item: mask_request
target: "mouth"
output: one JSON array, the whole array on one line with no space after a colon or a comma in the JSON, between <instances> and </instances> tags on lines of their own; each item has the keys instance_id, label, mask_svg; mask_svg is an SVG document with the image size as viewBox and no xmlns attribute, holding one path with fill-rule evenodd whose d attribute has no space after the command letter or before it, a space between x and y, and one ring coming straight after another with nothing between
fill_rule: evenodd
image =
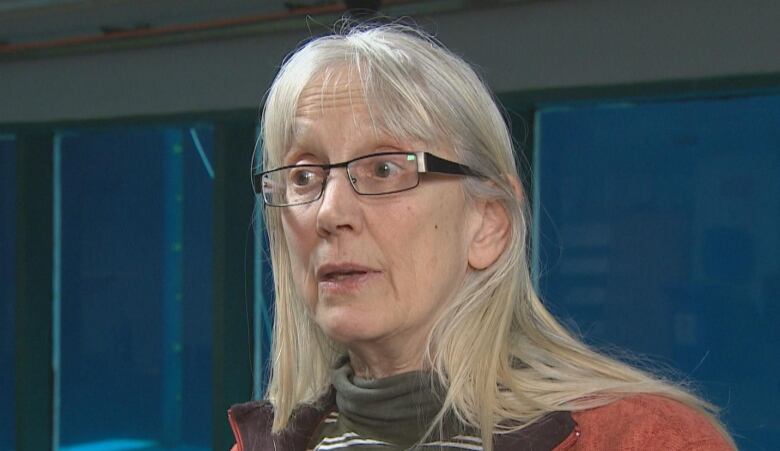
<instances>
[{"instance_id":1,"label":"mouth","mask_svg":"<svg viewBox=\"0 0 780 451\"><path fill-rule=\"evenodd\" d=\"M340 291L349 291L361 288L364 284L369 282L375 276L381 273L380 271L360 265L352 264L327 264L318 268L316 272L316 277L320 287L329 291L333 290Z\"/></svg>"},{"instance_id":2,"label":"mouth","mask_svg":"<svg viewBox=\"0 0 780 451\"><path fill-rule=\"evenodd\" d=\"M368 271L356 270L349 271L339 271L329 272L322 275L319 280L325 282L336 281L336 282L344 280L351 277L360 276L368 273Z\"/></svg>"}]
</instances>

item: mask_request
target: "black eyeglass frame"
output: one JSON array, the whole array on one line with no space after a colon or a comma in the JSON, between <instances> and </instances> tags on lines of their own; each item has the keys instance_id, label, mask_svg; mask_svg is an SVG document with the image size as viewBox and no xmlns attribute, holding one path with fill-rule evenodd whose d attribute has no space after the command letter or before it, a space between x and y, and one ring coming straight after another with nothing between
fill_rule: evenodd
<instances>
[{"instance_id":1,"label":"black eyeglass frame","mask_svg":"<svg viewBox=\"0 0 780 451\"><path fill-rule=\"evenodd\" d=\"M302 205L315 202L321 198L330 174L330 169L342 167L346 168L351 187L357 194L367 196L374 196L390 194L407 191L416 188L419 184L419 175L415 185L394 191L378 193L361 193L355 185L348 166L356 161L386 155L414 155L417 163L417 174L432 173L483 177L467 166L453 161L442 158L428 152L420 151L418 152L383 152L366 155L342 162L330 164L314 164L288 165L254 174L252 179L254 192L262 197L265 205L273 207L284 207ZM295 168L304 168L313 167L324 169L326 175L323 179L322 185L318 195L314 198L303 202L280 205L269 203L262 190L262 180L265 175L275 172Z\"/></svg>"}]
</instances>

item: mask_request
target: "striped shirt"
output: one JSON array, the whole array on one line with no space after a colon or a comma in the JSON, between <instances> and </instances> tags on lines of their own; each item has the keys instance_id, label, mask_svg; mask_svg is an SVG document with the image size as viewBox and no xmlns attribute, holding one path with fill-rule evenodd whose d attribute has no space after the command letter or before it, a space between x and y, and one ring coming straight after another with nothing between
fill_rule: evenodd
<instances>
[{"instance_id":1,"label":"striped shirt","mask_svg":"<svg viewBox=\"0 0 780 451\"><path fill-rule=\"evenodd\" d=\"M355 375L348 361L344 361L341 365L333 370L331 380L336 393L336 407L319 424L308 445L310 451L339 450L343 449L372 451L377 450L482 450L482 440L473 429L464 427L450 415L446 416L441 427L435 427L433 433L428 434L428 430L442 407L443 392L429 373L419 371L395 375L380 379L365 379Z\"/></svg>"},{"instance_id":2,"label":"striped shirt","mask_svg":"<svg viewBox=\"0 0 780 451\"><path fill-rule=\"evenodd\" d=\"M483 450L481 437L460 434L445 439L433 440L410 446L404 446L349 430L345 421L340 421L340 414L334 410L323 420L313 441L309 447L309 451L325 451L345 449L371 451L375 450L392 451L413 449L420 450L464 450L479 451Z\"/></svg>"}]
</instances>

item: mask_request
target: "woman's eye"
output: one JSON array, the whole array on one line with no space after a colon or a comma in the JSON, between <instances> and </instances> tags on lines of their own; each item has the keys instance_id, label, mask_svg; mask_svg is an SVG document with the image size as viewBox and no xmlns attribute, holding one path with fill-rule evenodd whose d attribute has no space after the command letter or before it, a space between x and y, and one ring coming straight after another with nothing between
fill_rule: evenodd
<instances>
[{"instance_id":1,"label":"woman's eye","mask_svg":"<svg viewBox=\"0 0 780 451\"><path fill-rule=\"evenodd\" d=\"M316 175L313 171L306 169L292 169L290 176L290 181L293 185L301 187L309 185L314 179Z\"/></svg>"},{"instance_id":2,"label":"woman's eye","mask_svg":"<svg viewBox=\"0 0 780 451\"><path fill-rule=\"evenodd\" d=\"M388 161L383 161L374 165L373 176L380 178L387 178L397 174L399 171L399 167L393 163Z\"/></svg>"}]
</instances>

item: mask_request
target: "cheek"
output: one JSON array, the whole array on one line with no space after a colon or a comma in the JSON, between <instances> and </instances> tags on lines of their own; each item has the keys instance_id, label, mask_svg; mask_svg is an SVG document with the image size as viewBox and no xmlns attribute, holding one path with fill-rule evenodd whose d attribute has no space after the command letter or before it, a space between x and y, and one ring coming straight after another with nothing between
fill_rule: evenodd
<instances>
[{"instance_id":1,"label":"cheek","mask_svg":"<svg viewBox=\"0 0 780 451\"><path fill-rule=\"evenodd\" d=\"M313 280L309 273L310 262L310 257L314 247L315 235L313 227L310 233L305 221L301 221L299 217L288 217L288 215L282 215L282 226L291 264L293 277L296 288L300 294L309 297L307 290L307 281Z\"/></svg>"},{"instance_id":2,"label":"cheek","mask_svg":"<svg viewBox=\"0 0 780 451\"><path fill-rule=\"evenodd\" d=\"M413 297L420 297L440 281L447 280L449 283L467 268L467 240L465 226L463 205L452 199L439 198L428 203L429 207L424 209L405 208L402 222L390 222L385 219L384 225L388 238L385 248L391 250L393 266L400 272L395 282L401 291L410 290Z\"/></svg>"},{"instance_id":3,"label":"cheek","mask_svg":"<svg viewBox=\"0 0 780 451\"><path fill-rule=\"evenodd\" d=\"M447 226L437 224L438 228L434 226L432 235L428 241L435 244L428 246L431 250L428 265L432 268L436 268L437 275L441 280L445 280L451 283L458 278L467 266L466 238L465 238L462 227L454 224Z\"/></svg>"}]
</instances>

